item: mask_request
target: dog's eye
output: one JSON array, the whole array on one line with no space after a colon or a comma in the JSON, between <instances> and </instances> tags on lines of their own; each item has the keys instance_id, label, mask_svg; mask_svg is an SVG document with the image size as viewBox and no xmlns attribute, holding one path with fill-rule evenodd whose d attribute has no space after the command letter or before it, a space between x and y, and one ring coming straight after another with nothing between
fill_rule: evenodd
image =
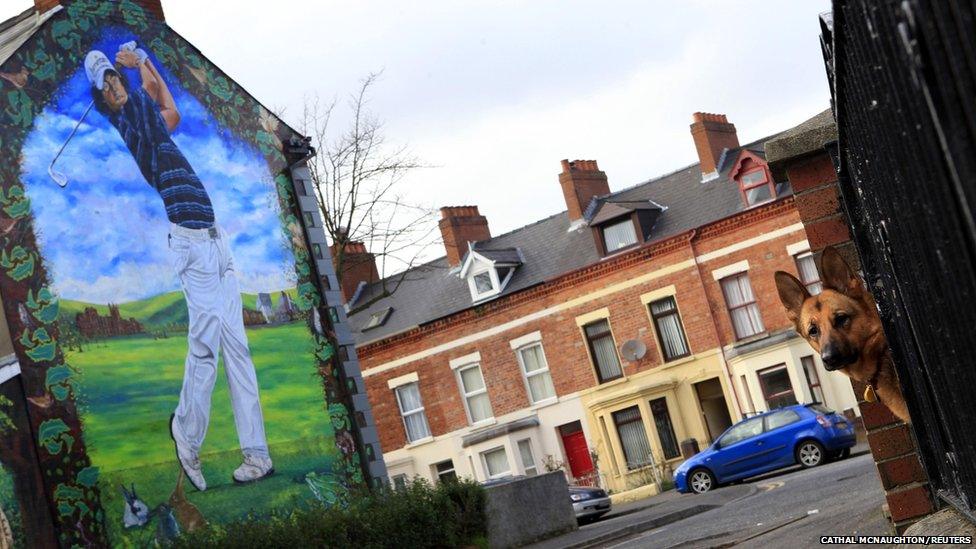
<instances>
[{"instance_id":1,"label":"dog's eye","mask_svg":"<svg viewBox=\"0 0 976 549\"><path fill-rule=\"evenodd\" d=\"M836 328L840 328L844 326L848 322L850 318L847 314L840 313L835 316L834 321L834 325Z\"/></svg>"},{"instance_id":2,"label":"dog's eye","mask_svg":"<svg viewBox=\"0 0 976 549\"><path fill-rule=\"evenodd\" d=\"M818 337L819 335L819 330L817 326L815 325L811 325L808 329L808 335L811 337Z\"/></svg>"}]
</instances>

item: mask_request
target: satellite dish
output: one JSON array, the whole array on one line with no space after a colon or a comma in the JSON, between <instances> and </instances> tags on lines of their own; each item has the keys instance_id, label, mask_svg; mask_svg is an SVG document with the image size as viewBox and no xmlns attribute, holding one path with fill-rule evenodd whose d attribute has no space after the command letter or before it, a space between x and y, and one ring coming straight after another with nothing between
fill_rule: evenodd
<instances>
[{"instance_id":1,"label":"satellite dish","mask_svg":"<svg viewBox=\"0 0 976 549\"><path fill-rule=\"evenodd\" d=\"M629 362L633 362L642 358L646 354L647 348L645 344L641 341L636 339L632 339L624 342L621 346L620 351L622 357Z\"/></svg>"}]
</instances>

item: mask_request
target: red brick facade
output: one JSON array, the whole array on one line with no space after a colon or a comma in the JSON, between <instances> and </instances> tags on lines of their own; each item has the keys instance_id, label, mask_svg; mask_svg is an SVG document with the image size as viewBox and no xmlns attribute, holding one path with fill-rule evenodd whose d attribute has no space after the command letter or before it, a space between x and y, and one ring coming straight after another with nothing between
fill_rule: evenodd
<instances>
[{"instance_id":1,"label":"red brick facade","mask_svg":"<svg viewBox=\"0 0 976 549\"><path fill-rule=\"evenodd\" d=\"M530 406L523 376L509 341L524 334L540 330L556 394L565 395L599 384L576 317L603 308L609 309L609 321L617 346L627 339L641 339L649 350L641 360L621 364L626 375L659 367L663 361L648 311L640 295L674 284L676 301L692 354L699 353L736 341L720 285L710 271L744 260L749 260L749 276L767 333L790 326L778 299L772 274L779 269L796 273L795 259L788 254L787 246L805 238L797 225L800 221L791 196L663 241L647 245L564 275L542 284L358 348L365 376L368 395L376 417L382 446L386 453L401 448L407 443L394 392L387 386L390 379L414 372L419 376L419 386L431 432L436 437L468 426L468 421L456 379L446 374L449 360L480 351L482 370L495 417ZM414 360L410 356L477 334L478 340ZM647 281L640 278L673 267L673 271ZM728 249L756 237L759 242L739 249ZM406 363L390 368L383 366L397 359ZM519 320L534 314L543 316L525 323ZM774 238L763 237L775 231L784 233ZM514 322L518 325L502 331L505 324ZM707 254L721 250L712 260ZM708 259L696 265L695 257Z\"/></svg>"}]
</instances>

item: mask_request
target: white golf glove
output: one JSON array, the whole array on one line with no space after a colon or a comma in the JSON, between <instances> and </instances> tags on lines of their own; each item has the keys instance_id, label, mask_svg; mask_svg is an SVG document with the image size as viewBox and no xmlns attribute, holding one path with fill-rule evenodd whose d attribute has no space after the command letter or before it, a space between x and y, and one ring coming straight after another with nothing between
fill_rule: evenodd
<instances>
[{"instance_id":1,"label":"white golf glove","mask_svg":"<svg viewBox=\"0 0 976 549\"><path fill-rule=\"evenodd\" d=\"M148 55L144 49L138 48L135 41L131 41L120 45L119 50L124 51L134 52L137 56L138 62L141 66L147 59Z\"/></svg>"}]
</instances>

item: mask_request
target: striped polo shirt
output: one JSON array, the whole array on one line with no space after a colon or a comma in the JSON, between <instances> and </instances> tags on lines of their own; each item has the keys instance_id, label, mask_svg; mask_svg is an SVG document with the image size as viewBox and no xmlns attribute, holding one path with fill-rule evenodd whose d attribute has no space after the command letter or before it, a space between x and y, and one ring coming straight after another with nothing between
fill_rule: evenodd
<instances>
[{"instance_id":1,"label":"striped polo shirt","mask_svg":"<svg viewBox=\"0 0 976 549\"><path fill-rule=\"evenodd\" d=\"M128 90L128 99L121 110L110 114L109 120L118 131L134 158L146 180L161 196L170 222L189 229L201 229L213 227L215 218L209 195L187 160L172 139L157 105L141 86L136 90Z\"/></svg>"}]
</instances>

